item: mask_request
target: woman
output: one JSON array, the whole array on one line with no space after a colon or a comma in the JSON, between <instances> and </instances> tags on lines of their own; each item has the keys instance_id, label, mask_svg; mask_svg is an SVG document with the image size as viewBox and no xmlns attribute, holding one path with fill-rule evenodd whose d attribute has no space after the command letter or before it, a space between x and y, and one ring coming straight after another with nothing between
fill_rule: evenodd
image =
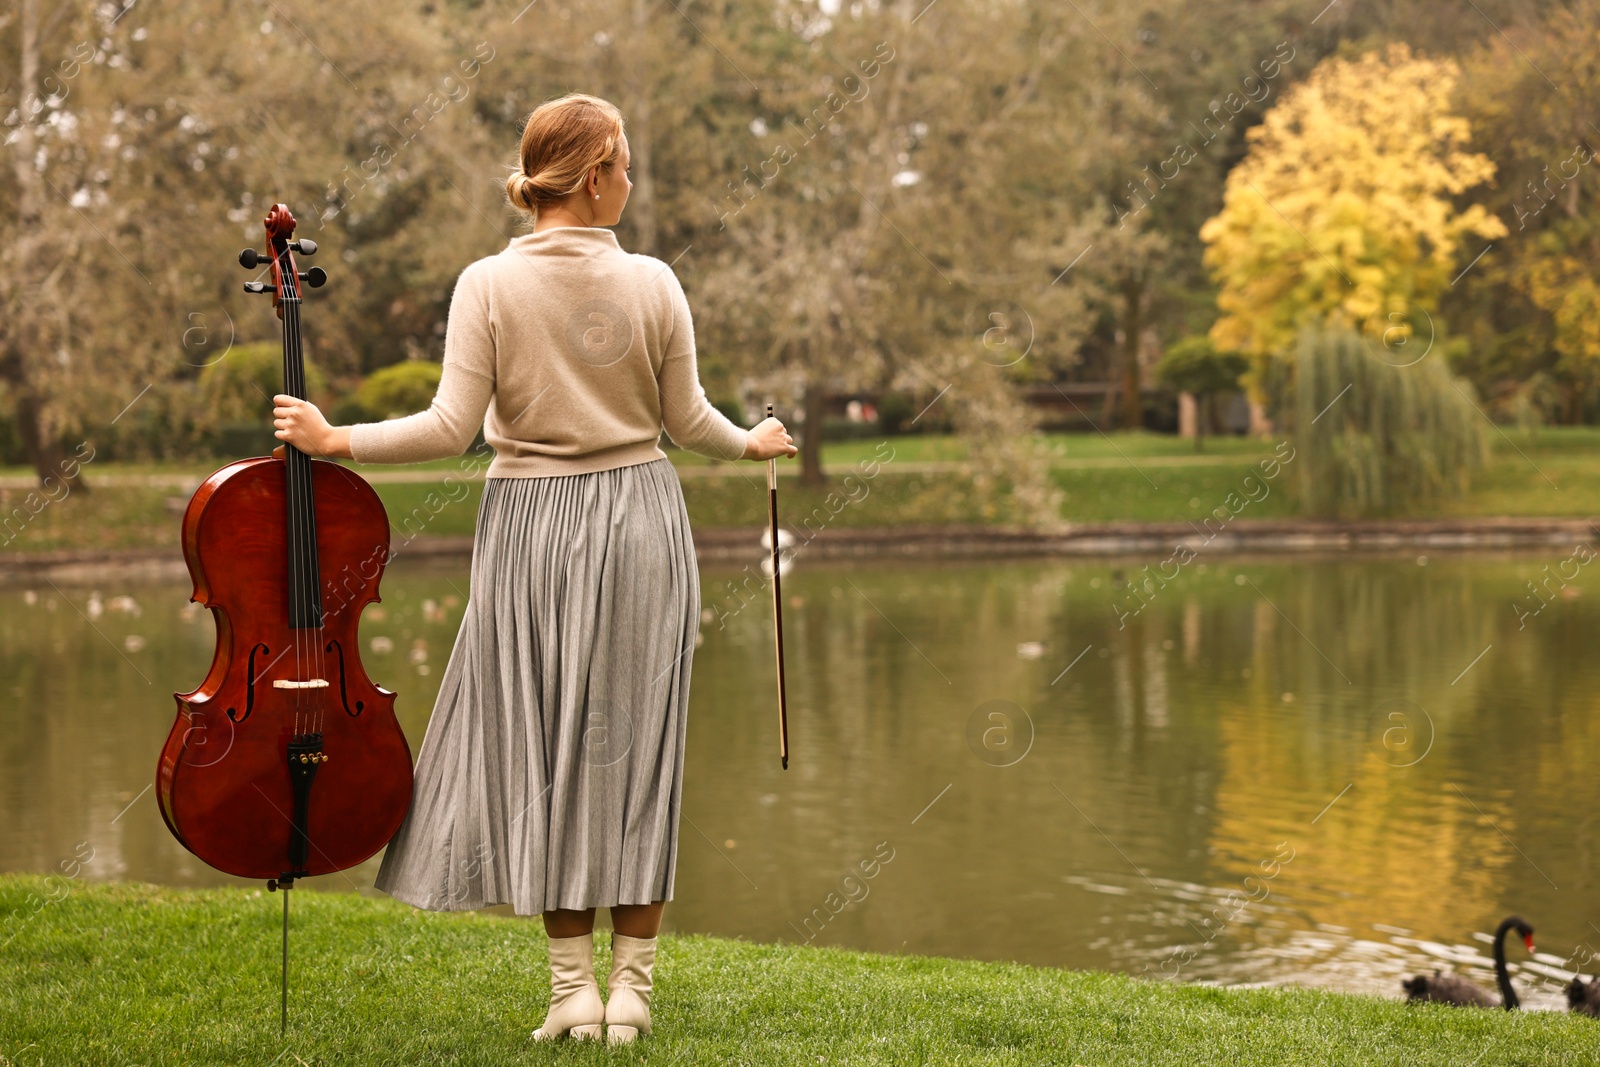
<instances>
[{"instance_id":1,"label":"woman","mask_svg":"<svg viewBox=\"0 0 1600 1067\"><path fill-rule=\"evenodd\" d=\"M463 453L481 424L495 455L487 473L474 543L471 596L418 757L412 808L385 856L375 884L398 899L432 910L474 909L509 901L518 914L542 913L549 939L552 992L539 1040L566 1035L623 1042L650 1030L651 971L664 903L672 898L690 668L701 608L695 559L680 483L658 442L663 428L677 445L715 458L763 460L797 453L782 423L771 417L747 432L715 411L698 382L690 307L668 264L621 250L612 231L630 194L629 151L621 113L604 99L571 93L534 110L521 137L521 165L505 183L511 203L533 216L533 230L462 271L451 300L440 385L429 410L388 422L333 428L312 403L275 396L275 436L309 453L373 463L419 462ZM611 912L613 963L603 1004L593 970L595 908Z\"/></svg>"}]
</instances>

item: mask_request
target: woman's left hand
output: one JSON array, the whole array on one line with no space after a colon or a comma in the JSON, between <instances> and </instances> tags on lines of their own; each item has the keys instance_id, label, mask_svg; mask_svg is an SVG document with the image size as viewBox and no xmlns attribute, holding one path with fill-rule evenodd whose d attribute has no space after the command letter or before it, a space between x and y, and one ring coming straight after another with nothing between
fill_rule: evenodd
<instances>
[{"instance_id":1,"label":"woman's left hand","mask_svg":"<svg viewBox=\"0 0 1600 1067\"><path fill-rule=\"evenodd\" d=\"M331 443L333 429L315 404L286 394L280 394L273 397L275 437L312 456L326 456L332 452Z\"/></svg>"}]
</instances>

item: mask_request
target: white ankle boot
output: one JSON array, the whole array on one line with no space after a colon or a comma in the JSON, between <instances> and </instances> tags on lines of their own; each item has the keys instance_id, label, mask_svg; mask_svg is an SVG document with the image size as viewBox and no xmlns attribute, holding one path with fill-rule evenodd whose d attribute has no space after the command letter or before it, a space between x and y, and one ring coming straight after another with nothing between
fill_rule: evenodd
<instances>
[{"instance_id":1,"label":"white ankle boot","mask_svg":"<svg viewBox=\"0 0 1600 1067\"><path fill-rule=\"evenodd\" d=\"M613 961L607 984L609 997L605 1007L606 1036L608 1043L624 1043L633 1041L639 1032L649 1033L651 1029L649 1006L652 982L651 975L657 944L656 938L636 938L614 933L612 937Z\"/></svg>"},{"instance_id":2,"label":"white ankle boot","mask_svg":"<svg viewBox=\"0 0 1600 1067\"><path fill-rule=\"evenodd\" d=\"M594 975L594 938L591 932L580 936L548 939L552 992L547 1017L532 1037L536 1040L549 1040L568 1034L579 1039L599 1039L606 1010Z\"/></svg>"}]
</instances>

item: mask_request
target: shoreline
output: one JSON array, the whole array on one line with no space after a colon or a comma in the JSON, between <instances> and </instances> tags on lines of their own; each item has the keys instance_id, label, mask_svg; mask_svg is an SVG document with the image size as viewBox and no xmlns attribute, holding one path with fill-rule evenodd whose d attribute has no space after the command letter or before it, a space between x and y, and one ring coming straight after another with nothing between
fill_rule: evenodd
<instances>
[{"instance_id":1,"label":"shoreline","mask_svg":"<svg viewBox=\"0 0 1600 1067\"><path fill-rule=\"evenodd\" d=\"M979 525L915 525L824 529L809 538L798 538L794 558L889 560L981 559L1041 557L1106 558L1149 555L1161 557L1183 548L1198 555L1303 555L1382 554L1421 549L1456 552L1574 546L1600 542L1600 529L1592 520L1488 518L1452 520L1239 520L1208 537L1204 528L1188 523L1070 523L1054 529ZM77 583L109 579L170 580L188 577L179 546L113 550L63 550L0 553L0 585L15 586L38 580ZM694 530L697 559L703 563L746 563L764 558L761 527L709 527ZM393 559L466 560L472 549L471 536L420 536L394 546Z\"/></svg>"},{"instance_id":2,"label":"shoreline","mask_svg":"<svg viewBox=\"0 0 1600 1067\"><path fill-rule=\"evenodd\" d=\"M1130 522L1065 524L1057 528L968 525L914 525L823 530L801 545L795 555L826 559L857 558L894 558L1117 557L1132 555L1165 555L1183 548L1197 555L1320 554L1351 552L1391 552L1412 549L1473 551L1572 545L1600 541L1600 529L1593 520L1490 518L1454 520L1317 520L1283 519L1239 520L1210 535L1201 525L1186 522L1150 523ZM759 549L760 528L754 529L708 529L695 531L697 555L705 562L744 560Z\"/></svg>"}]
</instances>

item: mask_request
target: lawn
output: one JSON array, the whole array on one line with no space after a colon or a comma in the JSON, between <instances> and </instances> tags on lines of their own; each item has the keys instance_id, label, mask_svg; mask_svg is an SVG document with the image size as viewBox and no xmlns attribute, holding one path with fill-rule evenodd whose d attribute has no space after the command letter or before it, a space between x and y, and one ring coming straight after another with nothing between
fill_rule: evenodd
<instances>
[{"instance_id":1,"label":"lawn","mask_svg":"<svg viewBox=\"0 0 1600 1067\"><path fill-rule=\"evenodd\" d=\"M626 1050L530 1042L549 993L544 939L539 922L491 915L423 913L385 898L296 890L293 903L291 1022L287 1038L278 1036L279 900L256 889L195 890L14 875L0 877L0 1065L321 1064L778 1064L1213 1065L1592 1065L1600 1022L1561 1014L1457 1009L1306 990L1225 989L1139 980L1110 974L669 935L662 937L653 1006L655 1033Z\"/></svg>"},{"instance_id":2,"label":"lawn","mask_svg":"<svg viewBox=\"0 0 1600 1067\"><path fill-rule=\"evenodd\" d=\"M1272 454L1275 442L1237 437L1208 438L1202 454L1178 438L1146 433L1048 435L1045 442L1056 455L1050 476L1064 494L1062 517L1075 522L1175 522L1204 516L1241 488L1259 460ZM831 484L816 489L799 484L796 461L783 461L782 511L792 526L821 508L832 527L1015 521L1004 501L983 503L970 490L966 442L946 435L836 441L823 450ZM24 522L16 517L28 499L30 471L13 468L0 471L0 551L176 547L180 514L189 490L214 464L99 464L87 469L92 491L47 504ZM1600 428L1558 429L1492 434L1493 459L1470 491L1407 517L1587 517L1600 515ZM401 540L413 533L466 535L474 529L480 482L455 480L447 494L445 480L463 469L461 459L398 468L361 467L375 484ZM760 463L727 464L673 449L671 458L684 471L683 484L691 520L697 527L761 525L766 517L765 475ZM1292 465L1244 513L1247 518L1293 517Z\"/></svg>"}]
</instances>

